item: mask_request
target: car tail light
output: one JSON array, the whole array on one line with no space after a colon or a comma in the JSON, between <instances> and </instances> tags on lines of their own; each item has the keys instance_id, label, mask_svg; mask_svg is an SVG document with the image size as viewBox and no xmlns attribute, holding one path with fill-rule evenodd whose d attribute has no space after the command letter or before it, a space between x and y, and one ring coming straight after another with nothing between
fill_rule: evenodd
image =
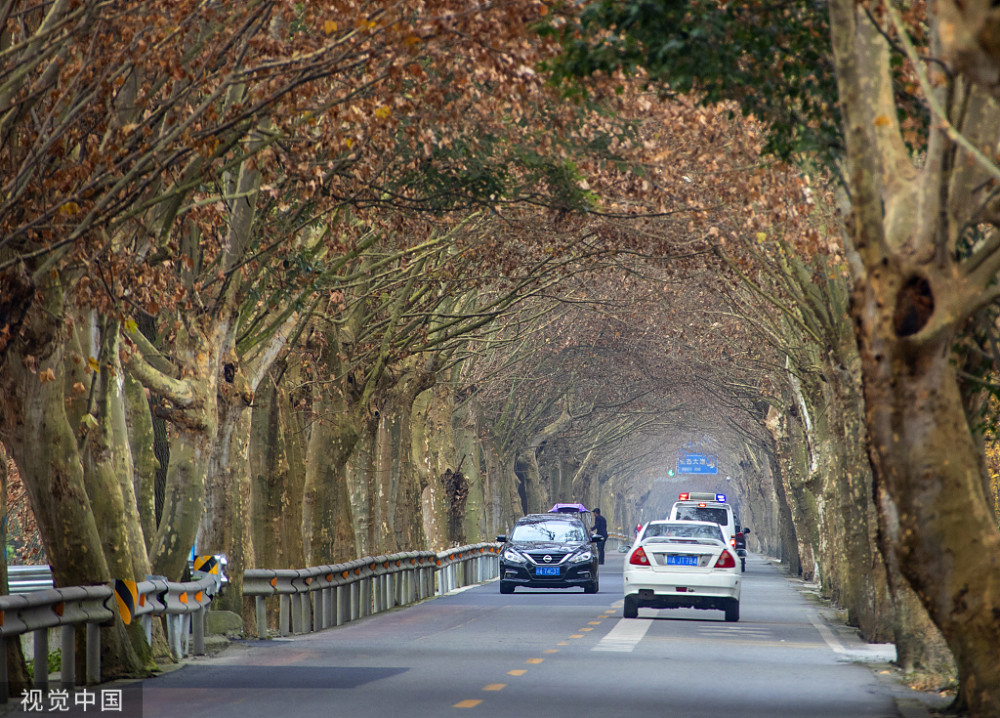
<instances>
[{"instance_id":1,"label":"car tail light","mask_svg":"<svg viewBox=\"0 0 1000 718\"><path fill-rule=\"evenodd\" d=\"M638 547L632 554L629 559L629 563L632 565L649 566L650 564L647 556L642 547Z\"/></svg>"},{"instance_id":2,"label":"car tail light","mask_svg":"<svg viewBox=\"0 0 1000 718\"><path fill-rule=\"evenodd\" d=\"M717 560L714 567L717 568L735 568L736 564L732 554L727 550L723 550L723 551Z\"/></svg>"},{"instance_id":3,"label":"car tail light","mask_svg":"<svg viewBox=\"0 0 1000 718\"><path fill-rule=\"evenodd\" d=\"M736 540L735 536L730 539L731 546L735 548L736 544Z\"/></svg>"}]
</instances>

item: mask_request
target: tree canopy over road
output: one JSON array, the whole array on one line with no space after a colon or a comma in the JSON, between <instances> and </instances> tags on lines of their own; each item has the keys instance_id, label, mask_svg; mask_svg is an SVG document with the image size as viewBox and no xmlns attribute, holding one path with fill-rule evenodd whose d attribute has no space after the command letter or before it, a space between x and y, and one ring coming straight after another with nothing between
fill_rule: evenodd
<instances>
[{"instance_id":1,"label":"tree canopy over road","mask_svg":"<svg viewBox=\"0 0 1000 718\"><path fill-rule=\"evenodd\" d=\"M239 590L245 567L285 568L491 539L518 516L565 500L601 506L612 526L630 527L682 482L669 476L685 447L713 454L756 550L778 557L795 573L818 582L868 640L895 641L900 664L915 676L960 682L956 704L976 717L1000 714L1000 538L995 477L998 235L1000 17L990 4L807 3L499 0L493 3L251 0L237 3L0 1L0 447L28 497L58 585L183 575L190 550L227 553L234 582L224 601L254 630ZM143 675L168 658L163 643L119 622L105 633L105 676Z\"/></svg>"}]
</instances>

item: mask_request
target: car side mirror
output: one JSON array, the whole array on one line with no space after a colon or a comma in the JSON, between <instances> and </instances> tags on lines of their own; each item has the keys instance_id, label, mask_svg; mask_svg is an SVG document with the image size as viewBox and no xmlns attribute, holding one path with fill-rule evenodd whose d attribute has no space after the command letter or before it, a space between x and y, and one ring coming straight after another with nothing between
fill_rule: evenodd
<instances>
[{"instance_id":1,"label":"car side mirror","mask_svg":"<svg viewBox=\"0 0 1000 718\"><path fill-rule=\"evenodd\" d=\"M499 535L496 537L496 541L500 543L506 543L507 541L507 536L505 535Z\"/></svg>"}]
</instances>

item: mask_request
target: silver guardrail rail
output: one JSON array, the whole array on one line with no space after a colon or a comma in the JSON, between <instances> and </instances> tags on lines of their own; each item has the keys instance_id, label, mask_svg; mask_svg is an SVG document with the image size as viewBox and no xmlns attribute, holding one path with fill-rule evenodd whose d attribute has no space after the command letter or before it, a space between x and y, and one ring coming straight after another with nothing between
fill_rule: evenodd
<instances>
[{"instance_id":1,"label":"silver guardrail rail","mask_svg":"<svg viewBox=\"0 0 1000 718\"><path fill-rule=\"evenodd\" d=\"M7 565L9 594L13 595L54 588L51 568L49 565Z\"/></svg>"},{"instance_id":2,"label":"silver guardrail rail","mask_svg":"<svg viewBox=\"0 0 1000 718\"><path fill-rule=\"evenodd\" d=\"M220 575L196 572L192 581L179 583L152 576L141 582L116 581L111 584L44 589L0 597L0 704L9 700L9 667L7 661L7 641L21 639L22 634L33 633L34 665L43 669L35 671L33 681L34 688L48 689L49 630L61 628L61 649L63 657L60 680L61 688L69 689L78 685L75 667L76 628L85 624L86 668L85 685L100 683L100 627L111 624L116 614L113 602L117 602L117 614L126 625L137 619L142 622L147 641L151 641L153 616L166 616L167 633L172 653L178 658L191 654L204 655L204 622L206 609L223 584Z\"/></svg>"},{"instance_id":3,"label":"silver guardrail rail","mask_svg":"<svg viewBox=\"0 0 1000 718\"><path fill-rule=\"evenodd\" d=\"M244 572L243 595L254 596L259 638L268 637L266 598L279 597L277 633L282 636L325 629L470 585L497 578L499 570L499 543L481 543L454 548L443 552L419 551L361 558L339 564L300 569L249 569Z\"/></svg>"}]
</instances>

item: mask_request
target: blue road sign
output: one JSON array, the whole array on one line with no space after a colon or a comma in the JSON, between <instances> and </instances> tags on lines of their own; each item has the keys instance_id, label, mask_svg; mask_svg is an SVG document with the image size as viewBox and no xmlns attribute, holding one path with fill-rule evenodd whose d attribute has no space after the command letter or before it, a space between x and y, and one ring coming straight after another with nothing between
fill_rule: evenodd
<instances>
[{"instance_id":1,"label":"blue road sign","mask_svg":"<svg viewBox=\"0 0 1000 718\"><path fill-rule=\"evenodd\" d=\"M718 474L718 469L716 457L712 455L687 452L682 452L679 456L677 462L677 473L682 474Z\"/></svg>"}]
</instances>

